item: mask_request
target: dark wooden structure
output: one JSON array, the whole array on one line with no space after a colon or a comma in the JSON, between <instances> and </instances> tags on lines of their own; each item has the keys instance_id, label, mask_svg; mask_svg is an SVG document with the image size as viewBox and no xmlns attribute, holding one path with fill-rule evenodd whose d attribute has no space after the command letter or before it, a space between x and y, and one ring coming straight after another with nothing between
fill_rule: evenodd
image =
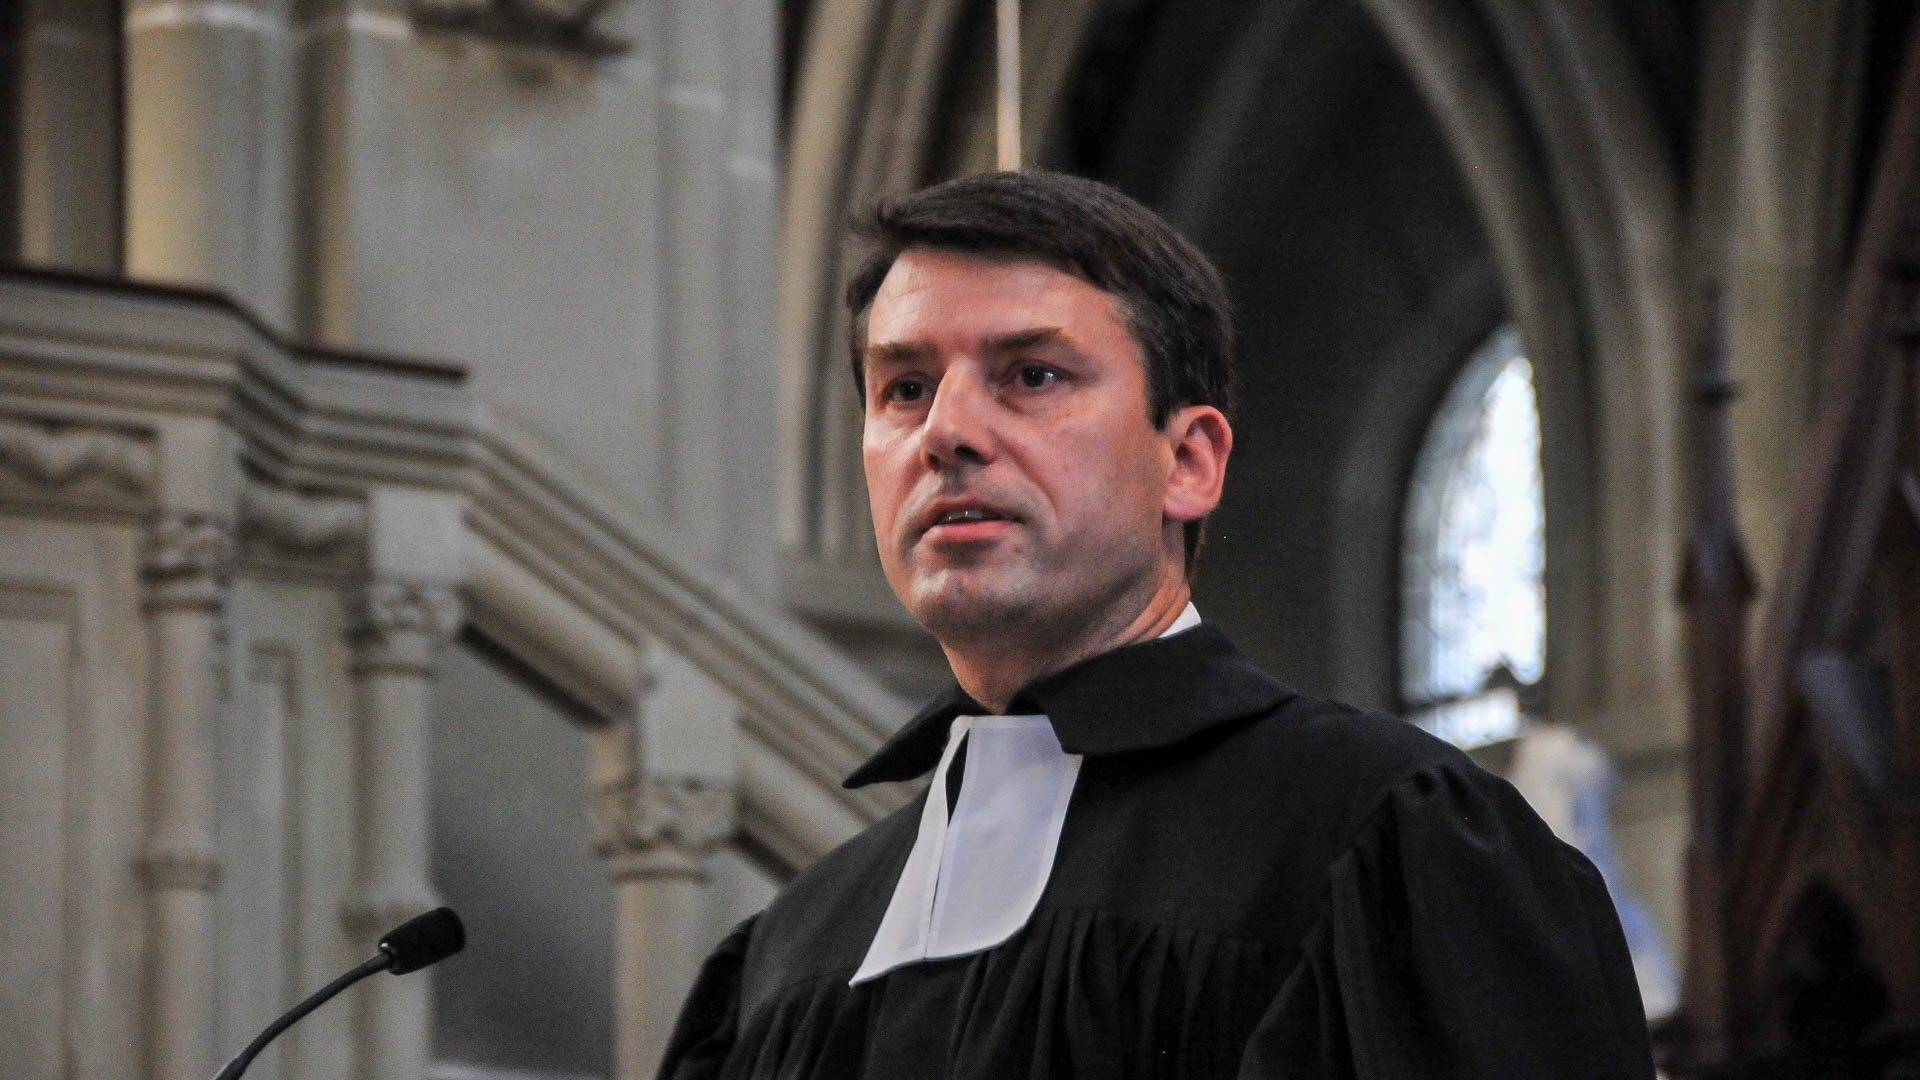
<instances>
[{"instance_id":1,"label":"dark wooden structure","mask_svg":"<svg viewBox=\"0 0 1920 1080\"><path fill-rule=\"evenodd\" d=\"M1785 549L1752 661L1746 619L1754 591L1736 528L1725 410L1731 391L1711 315L1698 392L1696 526L1688 544L1680 596L1688 614L1692 708L1693 827L1687 864L1688 958L1680 1012L1657 1035L1668 1074L1703 1077L1920 1077L1920 360L1920 34L1909 34L1902 73L1822 375L1818 417L1809 442Z\"/></svg>"}]
</instances>

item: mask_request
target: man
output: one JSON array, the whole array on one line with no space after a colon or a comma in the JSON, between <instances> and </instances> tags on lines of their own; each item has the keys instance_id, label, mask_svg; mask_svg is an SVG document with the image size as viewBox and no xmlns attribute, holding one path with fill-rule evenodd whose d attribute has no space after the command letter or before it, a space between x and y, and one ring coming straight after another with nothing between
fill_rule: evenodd
<instances>
[{"instance_id":1,"label":"man","mask_svg":"<svg viewBox=\"0 0 1920 1080\"><path fill-rule=\"evenodd\" d=\"M1027 171L961 178L881 207L863 229L871 251L849 286L853 369L865 405L863 454L881 563L902 604L941 641L958 684L908 723L847 784L932 777L926 794L810 867L708 960L674 1034L661 1075L674 1077L1651 1077L1644 1019L1616 919L1593 867L1555 839L1510 787L1412 726L1291 693L1254 668L1190 605L1188 579L1231 452L1230 321L1222 281L1197 251L1143 206L1087 180Z\"/></svg>"}]
</instances>

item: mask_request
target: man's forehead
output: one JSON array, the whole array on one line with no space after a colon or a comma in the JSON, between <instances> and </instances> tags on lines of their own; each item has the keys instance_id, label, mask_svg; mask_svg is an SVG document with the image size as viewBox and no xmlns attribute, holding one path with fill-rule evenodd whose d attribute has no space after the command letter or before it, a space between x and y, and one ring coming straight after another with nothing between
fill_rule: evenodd
<instances>
[{"instance_id":1,"label":"man's forehead","mask_svg":"<svg viewBox=\"0 0 1920 1080\"><path fill-rule=\"evenodd\" d=\"M1015 347L1083 336L1092 322L1127 328L1115 296L1039 258L988 255L932 249L908 249L893 263L866 315L867 356L876 360L900 357L915 348L934 346L933 337L960 336L975 344Z\"/></svg>"},{"instance_id":2,"label":"man's forehead","mask_svg":"<svg viewBox=\"0 0 1920 1080\"><path fill-rule=\"evenodd\" d=\"M1042 255L1018 252L972 251L938 247L907 247L896 256L879 286L879 293L924 287L936 283L949 283L957 278L970 278L978 281L1017 282L1066 278L1096 292L1105 292L1074 270Z\"/></svg>"}]
</instances>

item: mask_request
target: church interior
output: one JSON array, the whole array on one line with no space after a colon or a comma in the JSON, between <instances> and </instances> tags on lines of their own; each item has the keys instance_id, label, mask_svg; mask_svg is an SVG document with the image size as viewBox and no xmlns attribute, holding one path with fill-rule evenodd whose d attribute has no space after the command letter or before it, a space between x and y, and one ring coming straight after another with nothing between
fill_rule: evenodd
<instances>
[{"instance_id":1,"label":"church interior","mask_svg":"<svg viewBox=\"0 0 1920 1080\"><path fill-rule=\"evenodd\" d=\"M1665 1077L1920 1077L1920 27L1910 0L0 0L0 909L0 1071L23 1080L200 1080L284 1009L363 958L388 926L444 903L468 922L468 949L427 974L369 982L285 1034L247 1074L275 1080L638 1080L652 1075L700 957L798 871L915 794L839 783L949 677L942 654L887 590L875 555L845 350L846 221L875 200L1006 161L1104 180L1158 210L1221 267L1238 311L1240 396L1230 476L1194 580L1197 609L1287 685L1420 723L1507 778L1602 871L1622 919Z\"/></svg>"}]
</instances>

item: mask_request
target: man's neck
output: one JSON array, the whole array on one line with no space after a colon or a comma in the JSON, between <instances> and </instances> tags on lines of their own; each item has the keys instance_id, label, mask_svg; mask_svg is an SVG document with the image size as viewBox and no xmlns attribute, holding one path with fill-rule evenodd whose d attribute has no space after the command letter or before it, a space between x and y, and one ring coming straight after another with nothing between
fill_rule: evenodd
<instances>
[{"instance_id":1,"label":"man's neck","mask_svg":"<svg viewBox=\"0 0 1920 1080\"><path fill-rule=\"evenodd\" d=\"M1175 586L1158 590L1130 620L1122 618L1087 626L1083 635L1047 648L1012 642L997 643L1012 647L960 650L943 644L950 665L963 691L996 714L1004 713L1015 694L1030 683L1088 658L1130 644L1153 639L1171 627L1190 601L1190 590L1183 577Z\"/></svg>"}]
</instances>

